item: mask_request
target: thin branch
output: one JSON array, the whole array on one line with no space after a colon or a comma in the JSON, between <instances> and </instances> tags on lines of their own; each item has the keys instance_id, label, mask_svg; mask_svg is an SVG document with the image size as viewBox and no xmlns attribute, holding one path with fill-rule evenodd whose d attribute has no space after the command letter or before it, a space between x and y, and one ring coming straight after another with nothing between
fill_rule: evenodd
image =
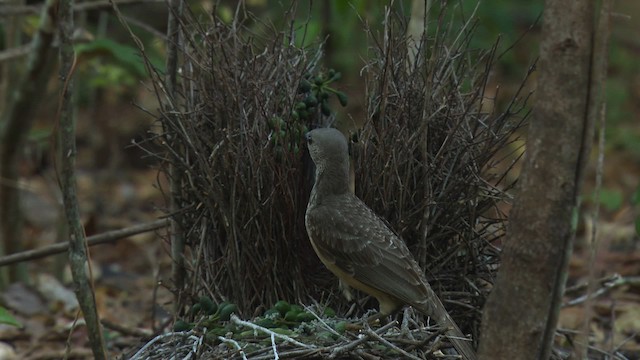
<instances>
[{"instance_id":1,"label":"thin branch","mask_svg":"<svg viewBox=\"0 0 640 360\"><path fill-rule=\"evenodd\" d=\"M588 335L593 314L593 302L589 301L592 297L596 288L595 280L596 272L600 269L596 264L596 258L601 246L599 239L598 222L600 207L600 196L602 183L604 160L606 114L606 103L603 95L606 89L607 68L608 60L608 46L610 34L610 20L612 4L612 0L605 0L601 4L598 20L596 25L597 29L594 33L594 41L592 54L590 94L593 98L589 108L588 116L591 123L595 124L599 118L598 126L599 130L598 153L594 194L594 208L589 257L588 288L584 309L584 322L582 326L583 331L576 340L578 344L574 358L582 360L587 354ZM586 133L587 141L591 141L592 135L592 131ZM588 154L584 156L588 159Z\"/></svg>"},{"instance_id":2,"label":"thin branch","mask_svg":"<svg viewBox=\"0 0 640 360\"><path fill-rule=\"evenodd\" d=\"M265 333L271 336L273 336L290 343L304 348L311 349L315 348L317 346L302 343L286 335L279 334L269 329L240 319L236 315L231 315L231 322L232 322L238 325L247 327L251 329Z\"/></svg>"},{"instance_id":3,"label":"thin branch","mask_svg":"<svg viewBox=\"0 0 640 360\"><path fill-rule=\"evenodd\" d=\"M87 245L91 246L108 243L135 235L159 229L167 226L169 221L165 219L136 225L122 229L114 230L91 236L87 238ZM67 251L69 247L69 242L62 242L35 249L21 252L2 257L0 257L0 266L3 266L19 262L29 261L53 255Z\"/></svg>"},{"instance_id":4,"label":"thin branch","mask_svg":"<svg viewBox=\"0 0 640 360\"><path fill-rule=\"evenodd\" d=\"M168 51L166 65L167 71L165 80L168 96L171 100L171 103L175 104L177 97L178 49L181 38L181 32L178 19L182 14L184 5L182 0L171 0L170 4L167 33L167 43ZM180 296L185 283L186 269L185 271L184 255L185 245L184 234L178 223L177 219L172 218L171 225L171 252L173 261L172 266L172 277L176 291L176 297L175 306L176 314L180 309L181 305ZM170 182L170 210L175 213L179 207L177 201L177 197L181 190L182 177L179 171L176 171L174 164L170 164L168 169Z\"/></svg>"},{"instance_id":5,"label":"thin branch","mask_svg":"<svg viewBox=\"0 0 640 360\"><path fill-rule=\"evenodd\" d=\"M10 48L2 51L0 51L0 62L2 62L28 55L32 50L33 43L30 43L17 47Z\"/></svg>"},{"instance_id":6,"label":"thin branch","mask_svg":"<svg viewBox=\"0 0 640 360\"><path fill-rule=\"evenodd\" d=\"M420 360L420 358L409 353L404 350L393 344L389 341L385 339L372 330L371 329L367 329L366 333L373 338L377 340L381 343L394 350L400 353L404 356L409 359Z\"/></svg>"},{"instance_id":7,"label":"thin branch","mask_svg":"<svg viewBox=\"0 0 640 360\"><path fill-rule=\"evenodd\" d=\"M86 325L91 348L95 359L102 360L107 359L103 334L96 307L95 295L92 282L86 271L86 264L91 272L91 267L87 255L86 238L80 218L80 213L77 196L75 169L76 154L77 152L75 138L75 118L73 98L74 80L73 76L76 63L76 56L73 46L72 35L74 28L73 0L60 0L58 5L59 17L58 25L60 44L59 50L60 56L60 68L59 72L62 83L59 110L59 133L62 169L60 176L60 183L62 190L65 213L70 233L69 248L69 260L74 286L75 294L83 314Z\"/></svg>"}]
</instances>

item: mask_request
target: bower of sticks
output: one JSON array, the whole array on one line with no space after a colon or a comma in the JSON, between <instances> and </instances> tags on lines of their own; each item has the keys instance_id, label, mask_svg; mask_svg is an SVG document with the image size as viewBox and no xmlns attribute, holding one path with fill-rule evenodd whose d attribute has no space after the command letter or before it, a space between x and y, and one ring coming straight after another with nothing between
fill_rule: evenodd
<instances>
[{"instance_id":1,"label":"bower of sticks","mask_svg":"<svg viewBox=\"0 0 640 360\"><path fill-rule=\"evenodd\" d=\"M352 303L343 298L336 278L325 269L311 248L304 225L304 215L313 180L313 165L305 148L304 132L323 125L341 128L350 141L355 193L390 224L407 243L432 286L462 330L477 340L482 308L500 263L497 247L504 235L517 162L522 153L520 134L527 117L526 94L516 92L497 110L495 94L485 93L496 55L495 49L471 49L475 23L471 19L454 26L444 20L431 23L426 33L414 38L407 35L408 19L398 14L388 13L383 32L369 32L370 57L360 74L343 74L343 79L359 79L367 85L361 100L365 110L350 115L334 98L327 108L308 106L303 117L298 110L308 95L300 83L336 73L324 66L322 42L297 48L294 34L304 34L305 23L291 21L281 27L261 21L239 8L232 22L226 23L216 17L197 19L187 12L179 18L177 83L172 93L164 75L150 68L160 110L146 146L163 163L160 176L168 176L173 185L162 188L167 200L167 214L175 223L170 241L176 264L170 288L176 295L175 317L184 327L155 338L131 353L132 358L161 359L195 353L201 358L271 358L278 357L343 358L395 357L400 356L420 358L450 349L438 326L407 308L386 325L371 326L363 320L378 303L360 292ZM455 8L436 8L439 19L456 18ZM286 318L292 309L312 316ZM340 90L342 79L330 85ZM295 4L288 16L294 18Z\"/></svg>"}]
</instances>

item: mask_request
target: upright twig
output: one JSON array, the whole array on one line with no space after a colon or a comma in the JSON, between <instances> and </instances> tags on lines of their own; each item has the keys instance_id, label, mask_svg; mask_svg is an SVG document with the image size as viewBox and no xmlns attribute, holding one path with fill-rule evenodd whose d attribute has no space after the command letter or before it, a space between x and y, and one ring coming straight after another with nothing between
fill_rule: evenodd
<instances>
[{"instance_id":1,"label":"upright twig","mask_svg":"<svg viewBox=\"0 0 640 360\"><path fill-rule=\"evenodd\" d=\"M590 324L593 313L593 304L592 295L596 290L597 283L596 276L596 257L599 249L598 232L599 205L603 173L605 138L605 129L606 121L604 95L606 87L608 56L608 46L610 35L610 20L612 5L612 0L606 0L602 2L598 18L597 29L594 34L594 47L592 57L592 88L591 92L594 96L594 100L591 106L589 115L594 123L596 116L599 120L598 125L598 158L596 168L596 183L594 191L594 204L593 223L590 246L587 300L584 305L584 322L582 326L582 333L578 335L576 352L573 356L574 359L584 359L588 352Z\"/></svg>"},{"instance_id":2,"label":"upright twig","mask_svg":"<svg viewBox=\"0 0 640 360\"><path fill-rule=\"evenodd\" d=\"M177 100L176 92L178 59L178 48L180 40L180 27L177 19L182 15L183 0L171 0L168 19L167 38L167 46L166 77L165 82L167 86L167 93L169 97L173 101ZM180 295L185 283L185 274L184 255L185 245L183 233L176 219L172 217L170 234L172 262L172 276L176 292L176 296L175 307L176 311L180 309ZM169 164L170 198L170 211L177 215L178 209L177 198L181 191L181 177L179 172L175 168L173 164Z\"/></svg>"},{"instance_id":3,"label":"upright twig","mask_svg":"<svg viewBox=\"0 0 640 360\"><path fill-rule=\"evenodd\" d=\"M412 0L410 20L407 29L407 33L408 69L412 69L415 65L415 61L421 48L426 47L427 31L428 27L429 13L432 1L430 0Z\"/></svg>"},{"instance_id":4,"label":"upright twig","mask_svg":"<svg viewBox=\"0 0 640 360\"><path fill-rule=\"evenodd\" d=\"M85 267L88 263L86 240L81 222L76 189L75 166L76 154L75 131L75 117L72 98L73 90L73 74L75 66L75 54L72 41L72 35L74 26L73 13L73 0L60 0L58 8L59 16L60 62L60 77L63 85L60 96L59 118L60 124L59 128L61 159L61 168L60 181L63 195L64 207L70 233L69 248L69 258L75 293L83 313L94 358L99 360L106 359L105 347L95 301L95 295Z\"/></svg>"}]
</instances>

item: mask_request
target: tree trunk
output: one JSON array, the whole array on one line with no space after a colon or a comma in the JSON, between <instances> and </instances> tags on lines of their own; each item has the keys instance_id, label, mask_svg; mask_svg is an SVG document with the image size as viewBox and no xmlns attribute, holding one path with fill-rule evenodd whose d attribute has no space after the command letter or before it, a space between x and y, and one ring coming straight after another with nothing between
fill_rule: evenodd
<instances>
[{"instance_id":1,"label":"tree trunk","mask_svg":"<svg viewBox=\"0 0 640 360\"><path fill-rule=\"evenodd\" d=\"M502 263L494 289L485 306L479 354L481 359L548 359L555 331L561 298L567 275L568 259L571 253L574 234L572 219L576 211L585 165L591 146L593 131L593 120L589 112L594 98L590 81L594 10L594 3L557 0L546 0L540 52L537 100L533 118L529 129L525 162L520 179L519 192L510 216L510 223L502 257Z\"/></svg>"}]
</instances>

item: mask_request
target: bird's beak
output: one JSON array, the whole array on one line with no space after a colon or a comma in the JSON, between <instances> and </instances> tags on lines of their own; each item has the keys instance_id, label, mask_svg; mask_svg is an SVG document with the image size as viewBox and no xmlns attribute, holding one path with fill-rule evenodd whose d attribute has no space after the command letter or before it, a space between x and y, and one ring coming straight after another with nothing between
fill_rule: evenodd
<instances>
[{"instance_id":1,"label":"bird's beak","mask_svg":"<svg viewBox=\"0 0 640 360\"><path fill-rule=\"evenodd\" d=\"M305 134L305 138L307 142L308 143L312 143L312 137L310 132L308 132Z\"/></svg>"}]
</instances>

